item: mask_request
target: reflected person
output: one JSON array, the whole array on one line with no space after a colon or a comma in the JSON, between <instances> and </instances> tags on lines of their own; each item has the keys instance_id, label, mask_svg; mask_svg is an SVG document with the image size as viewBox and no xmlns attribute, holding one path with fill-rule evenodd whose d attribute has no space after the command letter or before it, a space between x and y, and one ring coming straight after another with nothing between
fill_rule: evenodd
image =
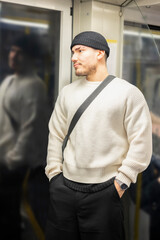
<instances>
[{"instance_id":1,"label":"reflected person","mask_svg":"<svg viewBox=\"0 0 160 240\"><path fill-rule=\"evenodd\" d=\"M23 181L27 170L30 169L33 171L44 166L44 161L46 152L47 134L46 125L47 121L45 112L47 103L45 86L42 80L39 78L34 69L34 62L39 51L35 39L29 35L25 35L15 40L11 45L8 60L9 67L13 73L5 78L0 86L0 215L1 239L9 239L13 238L17 240L21 239L21 222L20 209Z\"/></svg>"}]
</instances>

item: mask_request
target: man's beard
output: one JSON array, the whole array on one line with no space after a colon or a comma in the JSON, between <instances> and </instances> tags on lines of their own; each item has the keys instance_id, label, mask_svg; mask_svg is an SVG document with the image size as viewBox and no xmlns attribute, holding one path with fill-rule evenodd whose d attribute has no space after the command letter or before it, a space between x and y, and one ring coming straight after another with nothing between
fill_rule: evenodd
<instances>
[{"instance_id":1,"label":"man's beard","mask_svg":"<svg viewBox=\"0 0 160 240\"><path fill-rule=\"evenodd\" d=\"M78 69L80 70L76 69L78 70L75 69L75 72L76 76L87 76L92 74L96 72L96 66L95 65L93 66L88 67L88 69L84 70Z\"/></svg>"}]
</instances>

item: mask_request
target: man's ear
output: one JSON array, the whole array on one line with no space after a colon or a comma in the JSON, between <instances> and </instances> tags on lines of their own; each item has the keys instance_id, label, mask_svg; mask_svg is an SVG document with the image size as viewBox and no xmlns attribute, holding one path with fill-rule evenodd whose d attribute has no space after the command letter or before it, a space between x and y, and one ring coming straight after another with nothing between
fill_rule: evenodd
<instances>
[{"instance_id":1,"label":"man's ear","mask_svg":"<svg viewBox=\"0 0 160 240\"><path fill-rule=\"evenodd\" d=\"M103 50L97 50L98 52L97 57L100 61L105 55L105 51Z\"/></svg>"}]
</instances>

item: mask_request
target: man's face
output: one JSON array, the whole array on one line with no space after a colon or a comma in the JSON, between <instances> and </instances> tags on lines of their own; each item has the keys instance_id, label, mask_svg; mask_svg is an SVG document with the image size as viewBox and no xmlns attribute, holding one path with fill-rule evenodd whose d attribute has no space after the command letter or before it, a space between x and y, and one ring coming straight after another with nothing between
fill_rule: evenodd
<instances>
[{"instance_id":1,"label":"man's face","mask_svg":"<svg viewBox=\"0 0 160 240\"><path fill-rule=\"evenodd\" d=\"M8 58L9 63L9 67L16 72L20 72L24 69L25 65L25 56L23 51L20 47L16 46L12 46L9 53L9 60Z\"/></svg>"},{"instance_id":2,"label":"man's face","mask_svg":"<svg viewBox=\"0 0 160 240\"><path fill-rule=\"evenodd\" d=\"M88 76L93 74L96 73L97 67L97 58L98 50L93 49L93 48L81 45L74 45L72 49L72 59L73 65L75 69L75 72L77 76Z\"/></svg>"}]
</instances>

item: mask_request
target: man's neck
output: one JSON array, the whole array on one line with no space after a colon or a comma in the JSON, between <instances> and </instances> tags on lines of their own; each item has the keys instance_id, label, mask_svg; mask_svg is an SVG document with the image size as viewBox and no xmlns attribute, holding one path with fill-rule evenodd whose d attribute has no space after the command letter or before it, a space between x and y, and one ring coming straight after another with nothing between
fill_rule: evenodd
<instances>
[{"instance_id":1,"label":"man's neck","mask_svg":"<svg viewBox=\"0 0 160 240\"><path fill-rule=\"evenodd\" d=\"M33 69L31 68L25 68L27 69L19 70L18 72L18 70L14 72L17 76L23 76L28 75L33 73Z\"/></svg>"},{"instance_id":2,"label":"man's neck","mask_svg":"<svg viewBox=\"0 0 160 240\"><path fill-rule=\"evenodd\" d=\"M103 71L95 71L97 72L91 75L86 76L86 78L88 81L99 82L97 81L102 81L109 75L107 70Z\"/></svg>"}]
</instances>

